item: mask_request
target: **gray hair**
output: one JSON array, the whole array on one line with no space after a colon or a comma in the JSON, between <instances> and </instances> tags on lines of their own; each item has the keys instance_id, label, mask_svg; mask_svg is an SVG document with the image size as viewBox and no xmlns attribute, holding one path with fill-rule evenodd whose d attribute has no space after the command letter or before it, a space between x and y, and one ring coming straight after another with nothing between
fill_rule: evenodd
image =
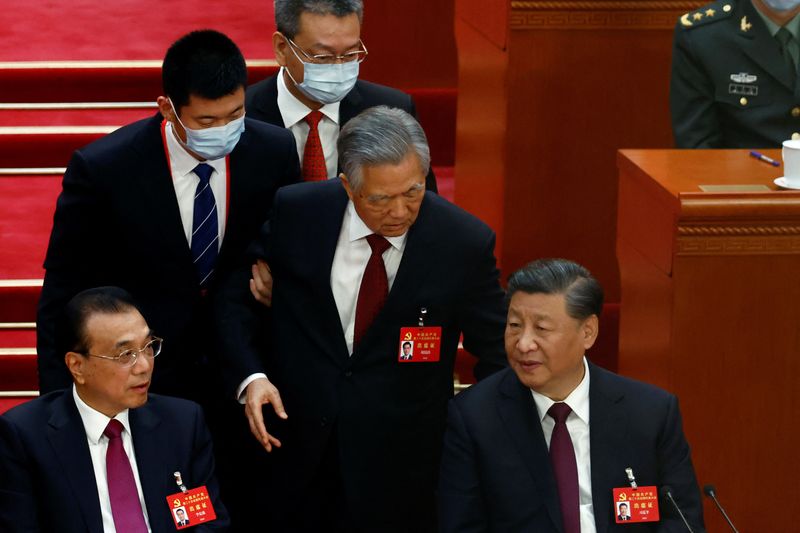
<instances>
[{"instance_id":1,"label":"gray hair","mask_svg":"<svg viewBox=\"0 0 800 533\"><path fill-rule=\"evenodd\" d=\"M277 30L292 40L300 30L300 18L303 12L307 12L322 15L327 15L331 14L337 17L343 17L354 13L358 16L359 22L363 22L363 0L274 0L274 11Z\"/></svg>"},{"instance_id":2,"label":"gray hair","mask_svg":"<svg viewBox=\"0 0 800 533\"><path fill-rule=\"evenodd\" d=\"M398 166L409 153L415 153L418 158L423 177L427 175L430 165L430 151L424 131L415 118L403 110L384 106L378 106L367 109L346 123L340 132L337 143L340 167L347 178L353 190L359 190L362 185L362 167L389 164Z\"/></svg>"},{"instance_id":3,"label":"gray hair","mask_svg":"<svg viewBox=\"0 0 800 533\"><path fill-rule=\"evenodd\" d=\"M602 309L604 297L602 287L586 268L574 262L564 259L540 259L530 263L512 274L509 278L506 299L508 303L516 292L523 292L529 294L565 294L566 310L569 316L582 321L592 315L600 316Z\"/></svg>"}]
</instances>

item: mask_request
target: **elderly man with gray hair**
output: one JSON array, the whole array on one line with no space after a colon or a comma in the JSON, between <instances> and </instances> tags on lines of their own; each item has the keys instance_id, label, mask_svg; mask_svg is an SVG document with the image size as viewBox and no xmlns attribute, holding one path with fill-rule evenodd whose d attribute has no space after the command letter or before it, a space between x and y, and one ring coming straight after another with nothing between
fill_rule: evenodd
<instances>
[{"instance_id":1,"label":"elderly man with gray hair","mask_svg":"<svg viewBox=\"0 0 800 533\"><path fill-rule=\"evenodd\" d=\"M274 287L271 311L253 302L245 276L229 280L218 308L230 390L243 401L252 431L273 458L273 531L327 531L423 532L436 530L435 491L447 402L453 396L452 375L460 336L466 349L477 357L476 376L482 378L504 366L503 337L505 310L494 254L495 235L484 223L424 188L430 157L424 131L406 111L380 106L365 111L345 125L338 139L341 179L288 186L277 193L272 215L255 247L273 271ZM402 343L414 341L414 360L401 360Z\"/></svg>"}]
</instances>

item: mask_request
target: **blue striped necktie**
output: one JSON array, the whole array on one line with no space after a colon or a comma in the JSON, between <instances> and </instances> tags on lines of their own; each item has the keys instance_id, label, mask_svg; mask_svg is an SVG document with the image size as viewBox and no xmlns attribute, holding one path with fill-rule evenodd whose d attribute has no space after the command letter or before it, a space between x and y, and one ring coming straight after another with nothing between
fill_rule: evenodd
<instances>
[{"instance_id":1,"label":"blue striped necktie","mask_svg":"<svg viewBox=\"0 0 800 533\"><path fill-rule=\"evenodd\" d=\"M196 189L194 201L193 224L191 243L191 253L201 287L206 287L212 275L218 254L218 240L219 236L218 227L218 218L215 200L209 181L214 169L207 164L201 163L194 169L194 173L200 178Z\"/></svg>"}]
</instances>

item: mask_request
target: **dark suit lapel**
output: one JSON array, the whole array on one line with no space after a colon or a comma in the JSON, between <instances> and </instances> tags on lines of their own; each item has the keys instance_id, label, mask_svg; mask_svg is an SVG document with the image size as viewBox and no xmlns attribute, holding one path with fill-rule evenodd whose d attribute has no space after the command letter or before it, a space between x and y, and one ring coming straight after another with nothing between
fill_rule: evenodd
<instances>
[{"instance_id":1,"label":"dark suit lapel","mask_svg":"<svg viewBox=\"0 0 800 533\"><path fill-rule=\"evenodd\" d=\"M47 430L47 437L62 467L64 476L72 486L74 496L90 532L103 532L103 527L96 482L85 430L72 396L71 388L64 391L62 397L53 404Z\"/></svg>"},{"instance_id":2,"label":"dark suit lapel","mask_svg":"<svg viewBox=\"0 0 800 533\"><path fill-rule=\"evenodd\" d=\"M309 320L308 324L315 324L314 328L309 330L321 348L339 363L347 362L350 356L342 328L337 305L333 295L330 282L332 265L344 216L348 203L348 197L339 180L330 180L319 186L330 188L330 193L323 195L324 206L316 206L314 209L321 214L312 231L319 237L309 248L312 252L314 269L309 281L315 285L315 292L320 296L318 305L308 311L319 313L315 320Z\"/></svg>"},{"instance_id":3,"label":"dark suit lapel","mask_svg":"<svg viewBox=\"0 0 800 533\"><path fill-rule=\"evenodd\" d=\"M158 431L161 420L157 413L148 404L129 411L129 419L139 475L150 520L151 527L154 531L158 529L158 517L163 516L163 510L167 504L165 499L167 495L179 492L177 485L168 486L171 479L167 478L165 473L171 473L175 465L167 465L164 461L169 444L167 437L168 431Z\"/></svg>"},{"instance_id":4,"label":"dark suit lapel","mask_svg":"<svg viewBox=\"0 0 800 533\"><path fill-rule=\"evenodd\" d=\"M625 454L628 449L628 420L623 401L624 395L609 385L604 371L590 363L590 445L592 488L595 521L598 533L603 533L608 529L613 509L611 492L612 488L626 486L625 471L610 471L608 465L618 465L625 461L611 460Z\"/></svg>"},{"instance_id":5,"label":"dark suit lapel","mask_svg":"<svg viewBox=\"0 0 800 533\"><path fill-rule=\"evenodd\" d=\"M345 97L341 102L339 112L339 124L340 128L346 124L352 118L362 111L363 99L360 93L358 80L353 88Z\"/></svg>"},{"instance_id":6,"label":"dark suit lapel","mask_svg":"<svg viewBox=\"0 0 800 533\"><path fill-rule=\"evenodd\" d=\"M278 92L277 87L277 76L281 74L279 73L267 79L258 100L253 100L252 105L254 105L261 114L261 120L284 128L284 121L279 109L277 101Z\"/></svg>"},{"instance_id":7,"label":"dark suit lapel","mask_svg":"<svg viewBox=\"0 0 800 533\"><path fill-rule=\"evenodd\" d=\"M535 484L541 497L544 501L553 524L561 531L563 527L561 523L560 511L555 480L550 461L549 454L535 403L530 390L521 383L513 372L508 370L498 386L499 393L497 406L498 414L506 428L509 436L517 449Z\"/></svg>"},{"instance_id":8,"label":"dark suit lapel","mask_svg":"<svg viewBox=\"0 0 800 533\"><path fill-rule=\"evenodd\" d=\"M794 90L794 83L783 59L778 41L770 34L769 30L750 1L742 1L742 6L737 15L732 21L740 25L738 35L745 43L742 49L755 63L769 72L772 76L789 89ZM750 24L748 28L745 24Z\"/></svg>"},{"instance_id":9,"label":"dark suit lapel","mask_svg":"<svg viewBox=\"0 0 800 533\"><path fill-rule=\"evenodd\" d=\"M147 128L140 133L134 145L135 149L140 152L139 167L133 172L147 209L147 214L140 213L136 216L147 216L162 245L161 261L168 262L167 256L171 258L178 264L183 264L193 277L194 272L190 249L184 233L171 173L167 159L160 129L161 120L157 116L152 118Z\"/></svg>"}]
</instances>

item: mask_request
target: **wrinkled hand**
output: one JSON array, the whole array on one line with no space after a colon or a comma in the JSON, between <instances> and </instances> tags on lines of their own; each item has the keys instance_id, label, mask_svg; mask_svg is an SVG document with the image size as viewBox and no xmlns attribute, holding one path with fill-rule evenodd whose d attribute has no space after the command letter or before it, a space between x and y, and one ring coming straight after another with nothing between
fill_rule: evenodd
<instances>
[{"instance_id":1,"label":"wrinkled hand","mask_svg":"<svg viewBox=\"0 0 800 533\"><path fill-rule=\"evenodd\" d=\"M282 419L289 418L284 409L278 389L267 378L258 378L249 384L246 389L245 412L252 433L267 451L271 453L273 446L281 448L281 441L268 433L264 421L262 406L266 404L271 404L276 414Z\"/></svg>"},{"instance_id":2,"label":"wrinkled hand","mask_svg":"<svg viewBox=\"0 0 800 533\"><path fill-rule=\"evenodd\" d=\"M269 266L265 261L258 259L256 263L251 267L252 277L250 281L250 292L257 301L268 307L271 306L273 280Z\"/></svg>"}]
</instances>

